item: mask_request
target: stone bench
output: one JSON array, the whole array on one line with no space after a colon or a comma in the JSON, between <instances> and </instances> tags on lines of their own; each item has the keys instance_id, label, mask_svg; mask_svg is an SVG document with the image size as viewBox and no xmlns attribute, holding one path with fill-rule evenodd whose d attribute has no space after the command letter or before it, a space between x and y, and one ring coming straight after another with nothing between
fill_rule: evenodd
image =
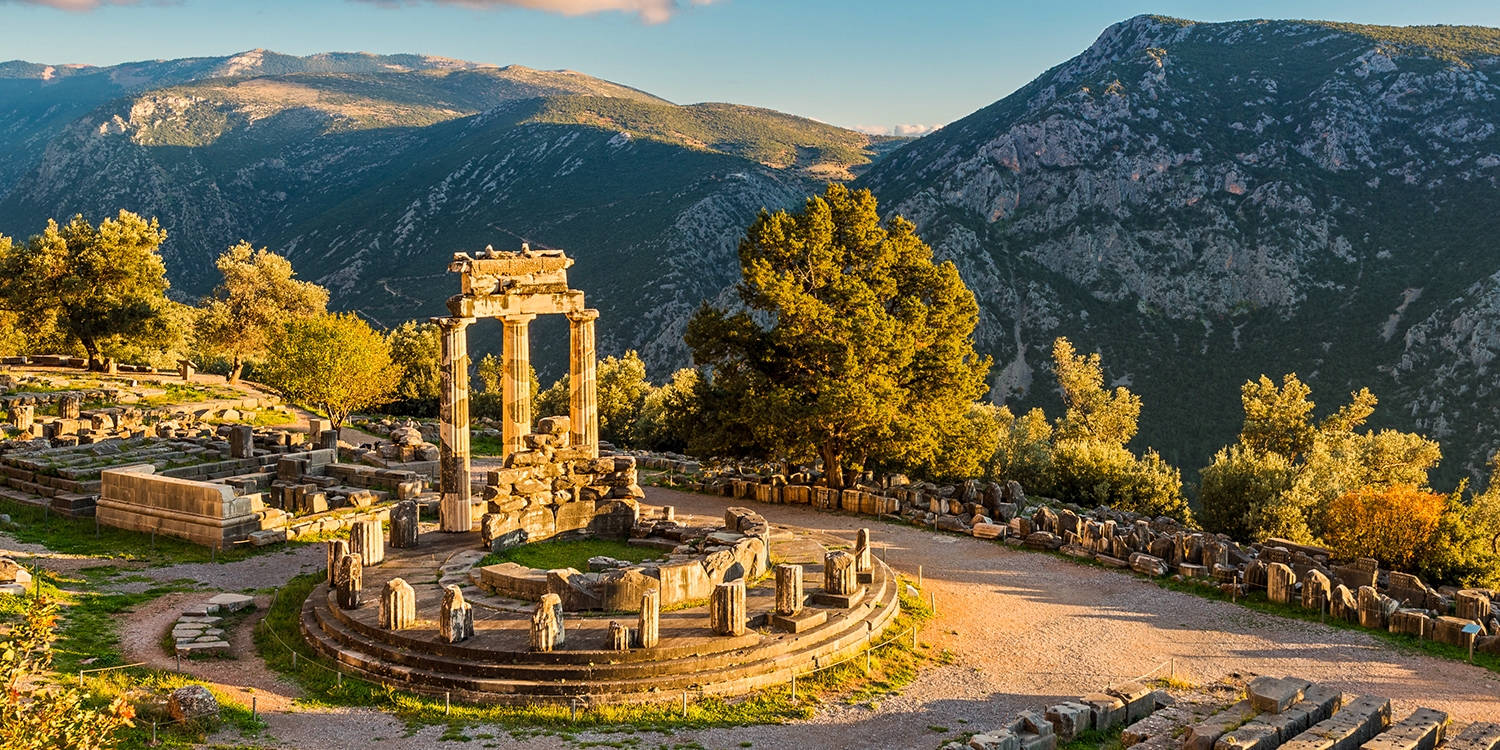
<instances>
[{"instance_id":1,"label":"stone bench","mask_svg":"<svg viewBox=\"0 0 1500 750\"><path fill-rule=\"evenodd\" d=\"M1445 712L1419 707L1416 711L1381 734L1363 744L1360 750L1431 750L1443 741L1448 716Z\"/></svg>"},{"instance_id":2,"label":"stone bench","mask_svg":"<svg viewBox=\"0 0 1500 750\"><path fill-rule=\"evenodd\" d=\"M1500 750L1500 723L1488 722L1476 722L1469 725L1462 731L1448 741L1443 747L1447 750Z\"/></svg>"}]
</instances>

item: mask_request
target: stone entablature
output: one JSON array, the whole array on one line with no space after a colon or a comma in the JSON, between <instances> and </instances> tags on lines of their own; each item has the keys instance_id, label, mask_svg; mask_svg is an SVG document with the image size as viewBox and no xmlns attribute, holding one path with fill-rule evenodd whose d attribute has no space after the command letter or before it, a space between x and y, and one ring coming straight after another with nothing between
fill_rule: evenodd
<instances>
[{"instance_id":1,"label":"stone entablature","mask_svg":"<svg viewBox=\"0 0 1500 750\"><path fill-rule=\"evenodd\" d=\"M578 450L597 453L598 433L595 338L594 325L599 313L585 307L583 292L568 288L566 270L574 262L558 250L534 251L523 245L520 252L498 252L489 247L477 258L464 253L455 254L448 271L460 274L460 293L447 301L450 317L433 318L441 331L440 469L443 498L440 508L440 526L443 531L462 532L472 529L468 385L469 358L466 328L478 318L500 318L505 326L502 347L502 440L507 455L525 449L524 441L532 429L529 350L529 325L538 314L564 314L570 323L570 444Z\"/></svg>"}]
</instances>

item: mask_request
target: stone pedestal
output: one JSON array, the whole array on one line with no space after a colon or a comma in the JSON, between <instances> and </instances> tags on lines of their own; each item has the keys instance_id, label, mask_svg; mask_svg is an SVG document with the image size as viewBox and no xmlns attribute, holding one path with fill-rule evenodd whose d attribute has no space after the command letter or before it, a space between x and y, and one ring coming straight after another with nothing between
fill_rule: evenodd
<instances>
[{"instance_id":1,"label":"stone pedestal","mask_svg":"<svg viewBox=\"0 0 1500 750\"><path fill-rule=\"evenodd\" d=\"M80 415L81 405L81 397L73 394L67 394L60 397L58 401L59 407L59 417L63 419L78 419Z\"/></svg>"},{"instance_id":2,"label":"stone pedestal","mask_svg":"<svg viewBox=\"0 0 1500 750\"><path fill-rule=\"evenodd\" d=\"M658 645L659 639L660 605L660 594L658 590L646 590L642 595L638 623L638 638L640 646L644 648L652 648Z\"/></svg>"},{"instance_id":3,"label":"stone pedestal","mask_svg":"<svg viewBox=\"0 0 1500 750\"><path fill-rule=\"evenodd\" d=\"M598 423L595 328L595 323L599 314L597 310L587 309L567 315L570 327L570 368L569 372L571 439L573 445L597 451L598 439Z\"/></svg>"},{"instance_id":4,"label":"stone pedestal","mask_svg":"<svg viewBox=\"0 0 1500 750\"><path fill-rule=\"evenodd\" d=\"M228 435L230 447L230 456L237 459L254 458L254 439L253 428L249 425L238 424L230 426Z\"/></svg>"},{"instance_id":5,"label":"stone pedestal","mask_svg":"<svg viewBox=\"0 0 1500 750\"><path fill-rule=\"evenodd\" d=\"M1291 567L1283 563L1276 562L1269 565L1267 571L1267 584L1268 598L1273 602L1283 604L1291 604L1294 600L1294 586L1296 582L1296 576Z\"/></svg>"},{"instance_id":6,"label":"stone pedestal","mask_svg":"<svg viewBox=\"0 0 1500 750\"><path fill-rule=\"evenodd\" d=\"M321 432L316 435L317 445L318 449L332 450L337 451L339 446L339 434L337 430L329 429Z\"/></svg>"},{"instance_id":7,"label":"stone pedestal","mask_svg":"<svg viewBox=\"0 0 1500 750\"><path fill-rule=\"evenodd\" d=\"M439 614L440 637L447 643L457 643L471 638L474 633L473 611L471 605L465 601L461 589L456 585L449 585L444 588L444 595Z\"/></svg>"},{"instance_id":8,"label":"stone pedestal","mask_svg":"<svg viewBox=\"0 0 1500 750\"><path fill-rule=\"evenodd\" d=\"M531 432L531 408L529 346L529 324L536 316L532 314L518 314L503 317L504 335L502 349L503 376L502 380L503 402L502 431L504 452L508 455L525 448L524 437Z\"/></svg>"},{"instance_id":9,"label":"stone pedestal","mask_svg":"<svg viewBox=\"0 0 1500 750\"><path fill-rule=\"evenodd\" d=\"M363 564L369 566L380 565L384 559L384 539L381 521L377 519L362 519L354 522L351 526L349 532L350 537L349 544L351 553L360 555Z\"/></svg>"},{"instance_id":10,"label":"stone pedestal","mask_svg":"<svg viewBox=\"0 0 1500 750\"><path fill-rule=\"evenodd\" d=\"M710 625L714 634L736 636L744 634L746 627L745 585L743 579L732 582L716 584L709 602Z\"/></svg>"},{"instance_id":11,"label":"stone pedestal","mask_svg":"<svg viewBox=\"0 0 1500 750\"><path fill-rule=\"evenodd\" d=\"M362 605L362 562L359 554L345 554L339 560L335 577L336 597L338 605L345 609L356 609Z\"/></svg>"},{"instance_id":12,"label":"stone pedestal","mask_svg":"<svg viewBox=\"0 0 1500 750\"><path fill-rule=\"evenodd\" d=\"M615 651L628 651L630 647L630 632L628 628L618 621L611 621L608 629L609 649Z\"/></svg>"},{"instance_id":13,"label":"stone pedestal","mask_svg":"<svg viewBox=\"0 0 1500 750\"><path fill-rule=\"evenodd\" d=\"M563 626L561 598L556 594L548 593L541 597L533 613L530 628L530 649L536 652L549 652L565 641L565 631Z\"/></svg>"},{"instance_id":14,"label":"stone pedestal","mask_svg":"<svg viewBox=\"0 0 1500 750\"><path fill-rule=\"evenodd\" d=\"M432 319L440 326L441 340L440 386L440 481L441 499L439 509L440 530L447 532L468 532L472 526L472 513L469 502L471 478L468 385L469 356L467 352L466 329L472 318L445 317Z\"/></svg>"},{"instance_id":15,"label":"stone pedestal","mask_svg":"<svg viewBox=\"0 0 1500 750\"><path fill-rule=\"evenodd\" d=\"M390 519L390 543L393 548L415 548L418 543L418 510L415 501L406 500L397 503L391 510Z\"/></svg>"},{"instance_id":16,"label":"stone pedestal","mask_svg":"<svg viewBox=\"0 0 1500 750\"><path fill-rule=\"evenodd\" d=\"M10 407L9 414L9 418L12 426L23 431L30 430L34 422L35 409L33 405L29 404L14 404Z\"/></svg>"},{"instance_id":17,"label":"stone pedestal","mask_svg":"<svg viewBox=\"0 0 1500 750\"><path fill-rule=\"evenodd\" d=\"M346 540L336 539L326 541L326 583L331 586L335 583L339 561L349 553L349 546Z\"/></svg>"},{"instance_id":18,"label":"stone pedestal","mask_svg":"<svg viewBox=\"0 0 1500 750\"><path fill-rule=\"evenodd\" d=\"M381 627L388 630L399 630L411 627L415 622L415 593L413 588L400 577L388 580L383 588L380 604L379 621Z\"/></svg>"}]
</instances>

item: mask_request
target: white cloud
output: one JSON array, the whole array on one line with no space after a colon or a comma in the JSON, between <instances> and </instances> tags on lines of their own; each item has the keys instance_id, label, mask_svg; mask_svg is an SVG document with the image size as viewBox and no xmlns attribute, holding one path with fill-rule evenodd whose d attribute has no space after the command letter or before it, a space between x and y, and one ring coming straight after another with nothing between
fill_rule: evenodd
<instances>
[{"instance_id":1,"label":"white cloud","mask_svg":"<svg viewBox=\"0 0 1500 750\"><path fill-rule=\"evenodd\" d=\"M851 129L873 135L888 135L904 137L919 137L941 129L944 125L938 124L898 124L877 126L865 125L856 125Z\"/></svg>"},{"instance_id":2,"label":"white cloud","mask_svg":"<svg viewBox=\"0 0 1500 750\"><path fill-rule=\"evenodd\" d=\"M81 12L94 10L100 7L110 5L133 5L138 4L139 0L0 0L0 5L9 4L44 6L68 11Z\"/></svg>"},{"instance_id":3,"label":"white cloud","mask_svg":"<svg viewBox=\"0 0 1500 750\"><path fill-rule=\"evenodd\" d=\"M518 7L570 16L588 15L603 12L619 12L637 15L644 23L653 24L665 22L685 5L710 5L716 0L363 0L383 5L396 5L430 3L452 5L480 9L507 7ZM59 0L63 2L86 2L89 0Z\"/></svg>"}]
</instances>

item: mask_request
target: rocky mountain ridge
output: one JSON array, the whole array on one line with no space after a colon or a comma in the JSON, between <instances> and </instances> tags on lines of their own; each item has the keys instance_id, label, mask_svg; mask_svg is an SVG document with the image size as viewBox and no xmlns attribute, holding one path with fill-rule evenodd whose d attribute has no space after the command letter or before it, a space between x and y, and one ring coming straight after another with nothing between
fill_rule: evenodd
<instances>
[{"instance_id":1,"label":"rocky mountain ridge","mask_svg":"<svg viewBox=\"0 0 1500 750\"><path fill-rule=\"evenodd\" d=\"M1312 22L1256 21L1208 24L1144 15L1108 28L1089 49L1000 101L905 147L861 177L891 211L911 217L940 254L956 261L982 301L982 346L996 355L995 397L1023 404L1051 402L1038 366L1057 334L1101 351L1114 377L1141 392L1146 402L1141 438L1187 468L1203 465L1214 447L1232 441L1238 422L1238 384L1262 373L1298 372L1329 403L1366 384L1383 399L1383 424L1432 433L1448 446L1447 477L1475 470L1500 441L1490 418L1498 407L1489 369L1495 350L1499 255L1493 237L1499 155L1500 30L1460 27L1383 28Z\"/></svg>"}]
</instances>

